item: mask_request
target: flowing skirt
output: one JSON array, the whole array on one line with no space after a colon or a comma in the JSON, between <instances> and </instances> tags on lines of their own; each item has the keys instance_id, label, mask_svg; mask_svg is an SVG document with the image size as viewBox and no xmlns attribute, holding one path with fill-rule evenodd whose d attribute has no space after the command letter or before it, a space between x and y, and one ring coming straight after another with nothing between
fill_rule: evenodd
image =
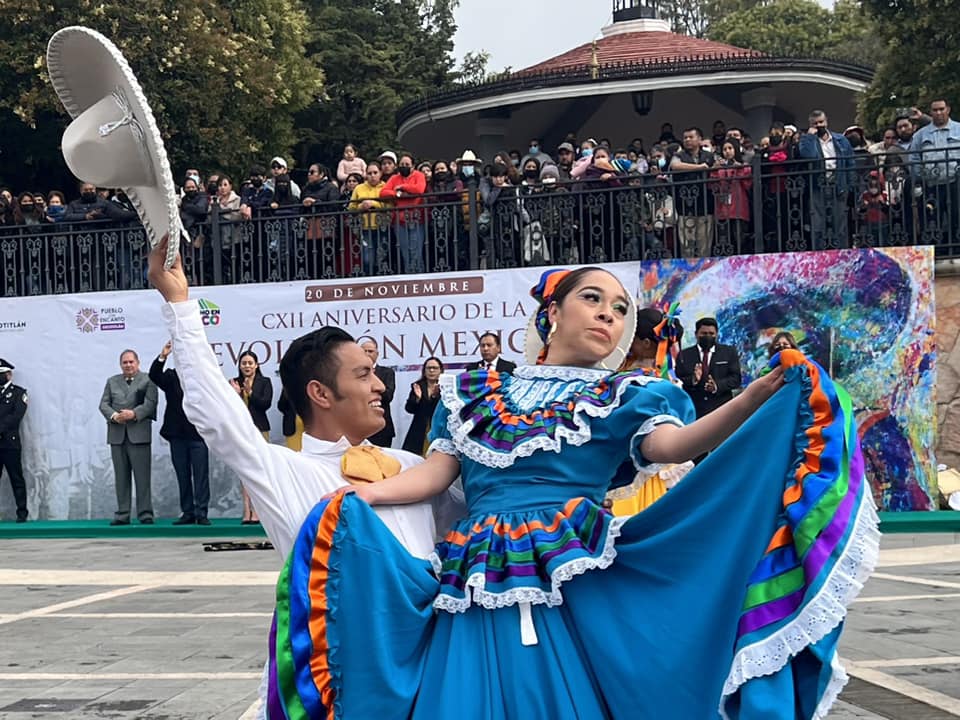
<instances>
[{"instance_id":1,"label":"flowing skirt","mask_svg":"<svg viewBox=\"0 0 960 720\"><path fill-rule=\"evenodd\" d=\"M269 718L424 719L447 717L506 720L535 717L592 720L607 718L781 720L823 717L846 681L835 654L845 612L873 567L880 542L871 495L866 486L848 398L828 380L797 367L786 385L725 443L645 511L614 525L616 556L608 567L564 578L560 606L516 604L490 610L474 604L461 613L434 610L439 585L429 562L411 557L367 505L350 494L321 502L307 519L278 583L277 615L271 637Z\"/></svg>"}]
</instances>

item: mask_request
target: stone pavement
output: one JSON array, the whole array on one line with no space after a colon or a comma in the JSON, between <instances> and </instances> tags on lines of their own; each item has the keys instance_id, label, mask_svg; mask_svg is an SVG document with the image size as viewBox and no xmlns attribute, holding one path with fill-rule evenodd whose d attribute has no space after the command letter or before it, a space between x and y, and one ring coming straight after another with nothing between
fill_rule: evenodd
<instances>
[{"instance_id":1,"label":"stone pavement","mask_svg":"<svg viewBox=\"0 0 960 720\"><path fill-rule=\"evenodd\" d=\"M0 720L51 719L236 720L253 716L272 605L273 584L281 561L273 551L204 552L199 541L175 539L127 540L7 540L0 542ZM947 720L960 715L960 535L892 535L884 538L881 565L849 616L841 650L852 681L829 716L830 720Z\"/></svg>"}]
</instances>

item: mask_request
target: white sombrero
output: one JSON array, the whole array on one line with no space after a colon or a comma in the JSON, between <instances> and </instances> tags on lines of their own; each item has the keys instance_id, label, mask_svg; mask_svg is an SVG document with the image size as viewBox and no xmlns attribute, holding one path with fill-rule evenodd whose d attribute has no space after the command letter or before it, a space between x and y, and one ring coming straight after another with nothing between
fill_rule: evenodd
<instances>
[{"instance_id":1,"label":"white sombrero","mask_svg":"<svg viewBox=\"0 0 960 720\"><path fill-rule=\"evenodd\" d=\"M121 187L137 211L151 246L156 247L166 234L170 237L165 264L169 268L175 259L180 243L173 239L184 237L172 174L158 126L139 83L118 48L106 36L85 27L74 26L58 30L48 42L47 65L52 84L60 100L73 120L63 135L62 150L67 165L76 177L103 187Z\"/></svg>"}]
</instances>

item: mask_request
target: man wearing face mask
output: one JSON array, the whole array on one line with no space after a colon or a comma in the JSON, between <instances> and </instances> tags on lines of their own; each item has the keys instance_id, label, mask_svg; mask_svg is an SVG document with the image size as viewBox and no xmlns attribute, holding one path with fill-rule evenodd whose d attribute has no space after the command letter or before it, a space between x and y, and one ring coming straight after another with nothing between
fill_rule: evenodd
<instances>
[{"instance_id":1,"label":"man wearing face mask","mask_svg":"<svg viewBox=\"0 0 960 720\"><path fill-rule=\"evenodd\" d=\"M546 162L553 163L553 159L546 153L542 151L542 143L539 138L534 138L529 141L528 152L521 158L520 167L523 168L526 164L528 160L532 159L536 160L538 164L538 168Z\"/></svg>"},{"instance_id":2,"label":"man wearing face mask","mask_svg":"<svg viewBox=\"0 0 960 720\"><path fill-rule=\"evenodd\" d=\"M810 161L810 204L813 250L848 247L848 232L847 211L848 197L855 181L853 150L848 140L842 135L829 130L825 111L815 110L810 113L808 131L801 136L798 146L798 157Z\"/></svg>"},{"instance_id":3,"label":"man wearing face mask","mask_svg":"<svg viewBox=\"0 0 960 720\"><path fill-rule=\"evenodd\" d=\"M733 392L743 386L739 360L736 350L733 346L717 343L718 335L718 324L716 318L704 317L696 321L696 345L682 350L677 358L676 375L693 402L698 419L715 410L733 398Z\"/></svg>"},{"instance_id":4,"label":"man wearing face mask","mask_svg":"<svg viewBox=\"0 0 960 720\"><path fill-rule=\"evenodd\" d=\"M136 218L136 213L130 213L102 198L98 195L95 184L88 182L83 182L80 186L80 198L70 203L63 218L65 222L77 222L99 220L112 220L118 222L126 222Z\"/></svg>"},{"instance_id":5,"label":"man wearing face mask","mask_svg":"<svg viewBox=\"0 0 960 720\"><path fill-rule=\"evenodd\" d=\"M258 214L269 207L273 200L273 190L265 186L265 170L259 166L255 166L250 169L249 183L244 186L241 192L241 201L240 212L243 219L250 220L254 214Z\"/></svg>"}]
</instances>

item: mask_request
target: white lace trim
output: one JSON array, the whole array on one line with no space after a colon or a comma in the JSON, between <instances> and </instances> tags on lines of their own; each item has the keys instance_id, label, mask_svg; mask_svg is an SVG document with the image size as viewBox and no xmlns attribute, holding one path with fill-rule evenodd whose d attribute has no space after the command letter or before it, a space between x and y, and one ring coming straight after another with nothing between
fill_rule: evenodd
<instances>
[{"instance_id":1,"label":"white lace trim","mask_svg":"<svg viewBox=\"0 0 960 720\"><path fill-rule=\"evenodd\" d=\"M665 464L661 463L653 464L647 463L640 453L640 446L644 438L652 432L660 424L670 424L680 427L684 427L684 423L677 417L664 414L660 414L647 419L633 435L630 442L630 456L635 468L647 478L652 476L673 466L673 464Z\"/></svg>"},{"instance_id":2,"label":"white lace trim","mask_svg":"<svg viewBox=\"0 0 960 720\"><path fill-rule=\"evenodd\" d=\"M669 490L676 486L695 466L691 460L678 464L655 464L647 465L639 469L633 481L628 485L611 490L606 495L607 499L616 500L622 500L634 497L651 478L658 475L663 483L665 488Z\"/></svg>"},{"instance_id":3,"label":"white lace trim","mask_svg":"<svg viewBox=\"0 0 960 720\"><path fill-rule=\"evenodd\" d=\"M486 591L485 586L485 577L482 571L471 574L466 580L463 599L444 593L439 594L432 604L435 609L455 613L465 612L474 602L487 610L500 609L520 603L529 603L533 605L546 604L549 608L563 604L561 585L576 576L594 569L604 569L610 566L617 556L615 541L620 535L622 526L630 517L613 517L610 522L602 553L596 557L584 557L571 560L557 567L551 574L551 590L546 592L540 588L530 587L517 587L499 593ZM432 553L429 559L438 577L441 575L442 563L436 553Z\"/></svg>"},{"instance_id":4,"label":"white lace trim","mask_svg":"<svg viewBox=\"0 0 960 720\"><path fill-rule=\"evenodd\" d=\"M428 456L434 452L438 452L455 457L459 457L459 454L453 441L445 438L436 438L429 446L426 455Z\"/></svg>"},{"instance_id":5,"label":"white lace trim","mask_svg":"<svg viewBox=\"0 0 960 720\"><path fill-rule=\"evenodd\" d=\"M819 641L836 628L846 615L848 605L856 598L875 566L879 554L880 534L878 527L879 521L868 489L864 484L851 537L820 591L803 609L796 618L768 638L741 649L735 656L722 693L719 711L724 720L729 720L725 707L727 699L749 680L775 673L785 666L790 659L806 647ZM831 664L832 675L814 717L823 718L847 681L846 674L835 659Z\"/></svg>"},{"instance_id":6,"label":"white lace trim","mask_svg":"<svg viewBox=\"0 0 960 720\"><path fill-rule=\"evenodd\" d=\"M519 366L510 374L523 379L551 379L574 380L598 380L613 374L611 370L554 365L540 365L528 366Z\"/></svg>"},{"instance_id":7,"label":"white lace trim","mask_svg":"<svg viewBox=\"0 0 960 720\"><path fill-rule=\"evenodd\" d=\"M590 442L591 436L590 424L584 415L594 418L605 418L615 409L619 407L622 397L628 387L636 385L645 385L652 382L667 382L661 379L637 374L625 378L617 387L615 396L609 403L597 407L577 400L573 413L573 429L558 425L554 432L555 437L540 435L516 445L508 452L496 452L474 441L468 436L476 424L471 420L461 421L459 413L466 403L457 392L457 377L453 375L441 375L439 382L441 390L441 401L448 410L447 427L454 445L464 456L487 467L504 468L512 466L516 459L530 456L538 450L550 450L557 453L561 452L562 440L575 447ZM545 367L550 367L557 372L556 377L561 377L560 372L595 373L597 378L609 376L611 372L557 366L536 366L538 372ZM583 379L580 375L563 379Z\"/></svg>"}]
</instances>

